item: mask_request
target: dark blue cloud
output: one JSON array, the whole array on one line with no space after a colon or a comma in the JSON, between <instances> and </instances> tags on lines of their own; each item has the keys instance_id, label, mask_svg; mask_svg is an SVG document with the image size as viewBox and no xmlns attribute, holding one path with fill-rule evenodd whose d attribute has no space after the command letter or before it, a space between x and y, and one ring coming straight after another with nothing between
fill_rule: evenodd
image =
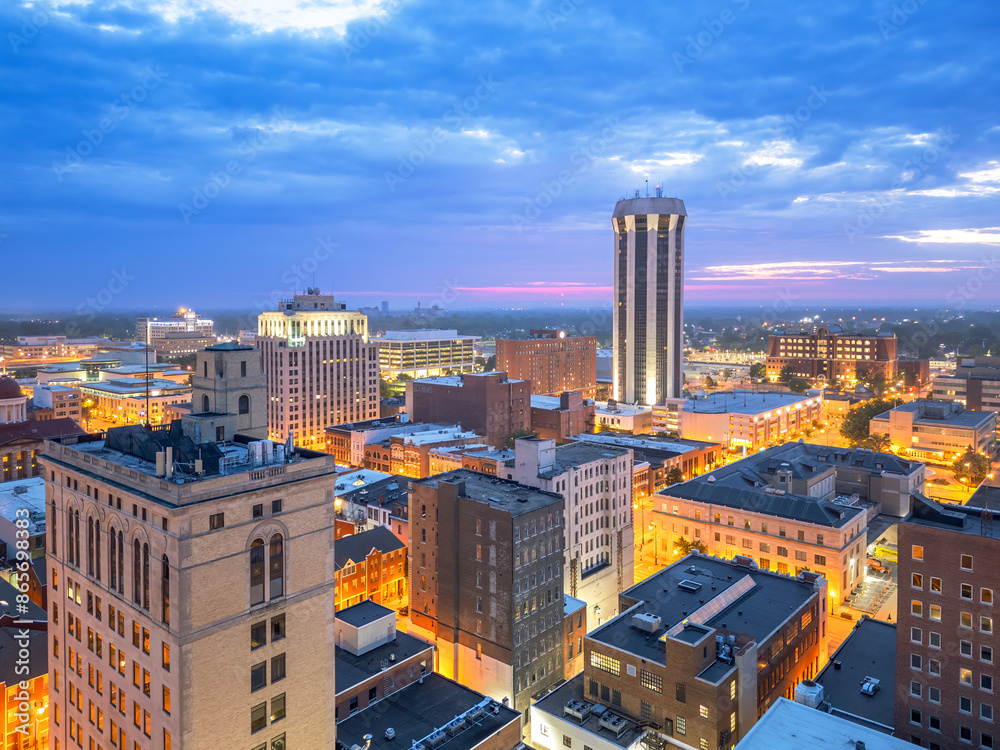
<instances>
[{"instance_id":1,"label":"dark blue cloud","mask_svg":"<svg viewBox=\"0 0 1000 750\"><path fill-rule=\"evenodd\" d=\"M0 94L8 115L0 120L1 218L4 308L75 303L124 263L139 277L114 304L247 305L250 290L282 289L287 269L329 235L341 248L317 273L317 282L346 293L381 290L428 301L445 284L480 287L534 282L608 284L610 269L609 215L615 200L660 181L688 206L688 267L692 299L771 299L766 282L734 281L724 292L716 290L719 268L832 258L901 263L915 258L981 262L996 246L971 243L913 243L923 230L995 227L1000 185L997 114L999 7L990 2L852 2L811 5L724 0L688 6L567 0L457 4L440 0L388 0L383 12L331 29L255 28L220 0L217 7L166 18L146 3L98 2L82 5L0 7ZM810 299L920 299L935 305L971 271L959 262L948 274L867 271L864 281L846 267L821 282L794 281ZM38 273L41 259L74 270L55 279ZM995 281L982 293L982 304L997 298ZM469 291L453 304L477 304Z\"/></svg>"}]
</instances>

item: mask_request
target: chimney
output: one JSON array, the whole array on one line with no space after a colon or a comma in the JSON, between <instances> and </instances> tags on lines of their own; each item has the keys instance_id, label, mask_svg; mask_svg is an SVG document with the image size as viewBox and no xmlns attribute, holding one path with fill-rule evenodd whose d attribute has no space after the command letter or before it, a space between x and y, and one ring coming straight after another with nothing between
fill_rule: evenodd
<instances>
[{"instance_id":1,"label":"chimney","mask_svg":"<svg viewBox=\"0 0 1000 750\"><path fill-rule=\"evenodd\" d=\"M168 479L172 477L173 473L173 446L167 446L165 450L165 472L164 476Z\"/></svg>"},{"instance_id":2,"label":"chimney","mask_svg":"<svg viewBox=\"0 0 1000 750\"><path fill-rule=\"evenodd\" d=\"M159 450L156 454L156 473L155 471L157 477L163 477L165 474L165 453Z\"/></svg>"}]
</instances>

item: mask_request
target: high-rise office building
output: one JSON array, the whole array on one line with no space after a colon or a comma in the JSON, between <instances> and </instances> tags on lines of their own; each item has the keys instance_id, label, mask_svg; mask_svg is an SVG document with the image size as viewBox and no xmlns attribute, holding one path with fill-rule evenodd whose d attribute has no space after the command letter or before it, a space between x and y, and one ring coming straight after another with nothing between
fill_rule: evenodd
<instances>
[{"instance_id":1,"label":"high-rise office building","mask_svg":"<svg viewBox=\"0 0 1000 750\"><path fill-rule=\"evenodd\" d=\"M658 197L625 199L617 203L612 218L615 243L613 332L614 336L613 395L618 401L651 405L682 396L684 226L686 222L686 210L682 199Z\"/></svg>"},{"instance_id":2,"label":"high-rise office building","mask_svg":"<svg viewBox=\"0 0 1000 750\"><path fill-rule=\"evenodd\" d=\"M349 311L331 295L321 295L317 288L306 293L281 302L277 311L260 313L255 346L263 351L268 388L268 434L272 439L284 441L291 433L296 444L321 450L325 442L324 431L327 426L379 417L379 362L377 345L369 339L367 317L359 312Z\"/></svg>"},{"instance_id":3,"label":"high-rise office building","mask_svg":"<svg viewBox=\"0 0 1000 750\"><path fill-rule=\"evenodd\" d=\"M46 484L49 611L50 736L53 748L232 748L335 748L334 703L334 523L332 489L336 468L333 456L299 452L271 442L197 441L196 418L187 417L164 429L129 426L46 445L42 459Z\"/></svg>"},{"instance_id":4,"label":"high-rise office building","mask_svg":"<svg viewBox=\"0 0 1000 750\"><path fill-rule=\"evenodd\" d=\"M564 391L580 391L586 399L596 396L596 362L597 338L592 336L569 336L567 330L531 330L527 340L496 339L497 370L507 371L509 377L531 381L531 394L559 396Z\"/></svg>"},{"instance_id":5,"label":"high-rise office building","mask_svg":"<svg viewBox=\"0 0 1000 750\"><path fill-rule=\"evenodd\" d=\"M137 337L139 341L150 342L164 338L169 334L176 334L214 338L214 321L200 318L195 311L182 307L178 312L168 318L142 317L136 319Z\"/></svg>"}]
</instances>

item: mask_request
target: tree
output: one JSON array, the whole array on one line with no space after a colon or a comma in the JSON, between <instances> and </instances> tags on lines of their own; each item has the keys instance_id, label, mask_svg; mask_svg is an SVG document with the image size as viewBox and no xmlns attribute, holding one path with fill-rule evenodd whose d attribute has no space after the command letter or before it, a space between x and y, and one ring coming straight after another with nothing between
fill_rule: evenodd
<instances>
[{"instance_id":1,"label":"tree","mask_svg":"<svg viewBox=\"0 0 1000 750\"><path fill-rule=\"evenodd\" d=\"M792 369L790 365L784 365L781 369L778 376L778 382L788 383L793 376Z\"/></svg>"},{"instance_id":2,"label":"tree","mask_svg":"<svg viewBox=\"0 0 1000 750\"><path fill-rule=\"evenodd\" d=\"M802 378L794 377L788 381L788 386L790 391L798 393L802 393L807 389L809 385L808 381Z\"/></svg>"},{"instance_id":3,"label":"tree","mask_svg":"<svg viewBox=\"0 0 1000 750\"><path fill-rule=\"evenodd\" d=\"M991 462L987 457L974 451L971 445L961 457L951 464L957 478L964 479L971 485L977 485L985 479L991 468Z\"/></svg>"},{"instance_id":4,"label":"tree","mask_svg":"<svg viewBox=\"0 0 1000 750\"><path fill-rule=\"evenodd\" d=\"M393 391L391 387L384 379L380 378L380 398L390 398L394 396Z\"/></svg>"},{"instance_id":5,"label":"tree","mask_svg":"<svg viewBox=\"0 0 1000 750\"><path fill-rule=\"evenodd\" d=\"M901 399L885 399L873 398L851 408L843 420L840 430L841 435L850 443L851 447L860 447L870 436L869 425L871 418L889 410L902 403Z\"/></svg>"},{"instance_id":6,"label":"tree","mask_svg":"<svg viewBox=\"0 0 1000 750\"><path fill-rule=\"evenodd\" d=\"M911 370L904 370L902 373L902 378L904 386L908 388L913 387L917 385L917 377L915 373Z\"/></svg>"},{"instance_id":7,"label":"tree","mask_svg":"<svg viewBox=\"0 0 1000 750\"><path fill-rule=\"evenodd\" d=\"M732 369L727 367L722 370L722 378L725 380L729 380L732 376Z\"/></svg>"},{"instance_id":8,"label":"tree","mask_svg":"<svg viewBox=\"0 0 1000 750\"><path fill-rule=\"evenodd\" d=\"M766 367L764 363L760 362L755 362L750 366L748 375L752 379L762 379L766 377Z\"/></svg>"},{"instance_id":9,"label":"tree","mask_svg":"<svg viewBox=\"0 0 1000 750\"><path fill-rule=\"evenodd\" d=\"M668 470L666 481L668 485L673 485L683 481L683 476L681 470L677 467L673 467Z\"/></svg>"},{"instance_id":10,"label":"tree","mask_svg":"<svg viewBox=\"0 0 1000 750\"><path fill-rule=\"evenodd\" d=\"M680 556L686 555L694 551L704 554L707 552L707 547L701 540L689 540L682 537L675 540L674 547Z\"/></svg>"},{"instance_id":11,"label":"tree","mask_svg":"<svg viewBox=\"0 0 1000 750\"><path fill-rule=\"evenodd\" d=\"M484 369L485 372L494 372L497 368L497 360L496 355L491 355L486 361Z\"/></svg>"},{"instance_id":12,"label":"tree","mask_svg":"<svg viewBox=\"0 0 1000 750\"><path fill-rule=\"evenodd\" d=\"M871 435L862 442L860 447L866 448L875 452L889 452L891 447L891 441L888 435L884 434Z\"/></svg>"},{"instance_id":13,"label":"tree","mask_svg":"<svg viewBox=\"0 0 1000 750\"><path fill-rule=\"evenodd\" d=\"M712 388L716 386L716 382L712 379L710 375L706 375L704 380L704 384L706 388Z\"/></svg>"},{"instance_id":14,"label":"tree","mask_svg":"<svg viewBox=\"0 0 1000 750\"><path fill-rule=\"evenodd\" d=\"M521 428L509 434L504 438L503 447L508 448L513 448L517 439L525 437L530 437L534 436L534 432Z\"/></svg>"}]
</instances>

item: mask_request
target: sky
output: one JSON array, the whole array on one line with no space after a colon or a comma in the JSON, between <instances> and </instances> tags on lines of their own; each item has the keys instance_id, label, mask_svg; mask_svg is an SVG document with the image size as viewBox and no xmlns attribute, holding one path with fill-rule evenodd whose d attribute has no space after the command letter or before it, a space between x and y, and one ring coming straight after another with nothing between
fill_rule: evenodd
<instances>
[{"instance_id":1,"label":"sky","mask_svg":"<svg viewBox=\"0 0 1000 750\"><path fill-rule=\"evenodd\" d=\"M635 3L571 0L446 2L437 0L54 0L0 3L0 310L267 307L293 291L316 285L357 307L387 300L392 308L434 304L455 309L521 305L610 305L613 249L610 217L617 200L650 190L683 199L686 207L686 305L914 304L947 309L1000 307L1000 5L993 0L877 0L801 3L748 0Z\"/></svg>"}]
</instances>

